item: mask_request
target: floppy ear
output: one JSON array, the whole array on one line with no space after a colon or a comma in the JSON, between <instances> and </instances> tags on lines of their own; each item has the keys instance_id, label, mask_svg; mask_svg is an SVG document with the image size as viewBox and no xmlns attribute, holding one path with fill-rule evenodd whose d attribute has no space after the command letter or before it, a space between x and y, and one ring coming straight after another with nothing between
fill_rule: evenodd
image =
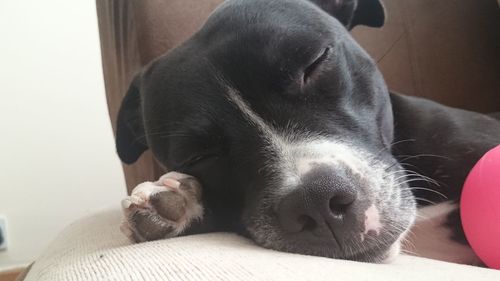
<instances>
[{"instance_id":1,"label":"floppy ear","mask_svg":"<svg viewBox=\"0 0 500 281\"><path fill-rule=\"evenodd\" d=\"M382 0L310 0L339 20L347 29L351 29L357 25L364 25L372 27L382 27L385 21L385 9L381 1Z\"/></svg>"},{"instance_id":2,"label":"floppy ear","mask_svg":"<svg viewBox=\"0 0 500 281\"><path fill-rule=\"evenodd\" d=\"M116 148L121 161L127 164L133 164L148 147L146 141L144 130L143 117L141 107L141 100L140 89L141 75L139 74L133 80L126 95L123 100L118 114L116 130Z\"/></svg>"}]
</instances>

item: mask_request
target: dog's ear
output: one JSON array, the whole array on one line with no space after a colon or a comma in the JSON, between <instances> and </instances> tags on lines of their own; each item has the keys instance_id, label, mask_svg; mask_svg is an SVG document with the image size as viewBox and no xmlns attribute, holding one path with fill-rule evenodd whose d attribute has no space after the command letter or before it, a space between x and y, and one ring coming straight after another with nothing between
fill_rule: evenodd
<instances>
[{"instance_id":1,"label":"dog's ear","mask_svg":"<svg viewBox=\"0 0 500 281\"><path fill-rule=\"evenodd\" d=\"M131 84L126 95L123 100L118 114L116 128L116 146L117 152L123 163L130 164L134 163L140 156L148 148L145 135L141 103L140 86L141 80L141 76L139 73L134 79Z\"/></svg>"},{"instance_id":2,"label":"dog's ear","mask_svg":"<svg viewBox=\"0 0 500 281\"><path fill-rule=\"evenodd\" d=\"M385 21L385 9L381 1L382 0L310 0L339 20L347 29L351 29L357 25L364 25L372 27L382 27Z\"/></svg>"}]
</instances>

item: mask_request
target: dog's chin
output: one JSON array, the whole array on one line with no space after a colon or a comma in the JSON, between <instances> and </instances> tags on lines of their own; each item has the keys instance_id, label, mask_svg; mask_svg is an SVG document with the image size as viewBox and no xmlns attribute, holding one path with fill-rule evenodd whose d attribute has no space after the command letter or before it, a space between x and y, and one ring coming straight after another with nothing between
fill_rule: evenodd
<instances>
[{"instance_id":1,"label":"dog's chin","mask_svg":"<svg viewBox=\"0 0 500 281\"><path fill-rule=\"evenodd\" d=\"M374 249L370 249L361 252L355 256L344 258L350 260L361 262L378 263L390 263L394 261L399 255L401 251L401 243L399 239L388 247L380 248L382 247L377 247Z\"/></svg>"},{"instance_id":2,"label":"dog's chin","mask_svg":"<svg viewBox=\"0 0 500 281\"><path fill-rule=\"evenodd\" d=\"M279 251L297 254L308 255L322 257L355 261L359 262L376 263L390 263L396 259L400 252L400 242L396 240L391 246L378 246L374 248L361 250L357 252L346 254L334 247L331 248L327 246L305 247L301 247L282 245L270 245L272 244L262 245L264 247Z\"/></svg>"},{"instance_id":3,"label":"dog's chin","mask_svg":"<svg viewBox=\"0 0 500 281\"><path fill-rule=\"evenodd\" d=\"M373 263L390 263L399 255L401 247L401 242L403 234L398 235L394 242L388 242L389 236L382 237L373 240L372 243L361 243L352 241L339 247L338 243L325 241L319 242L314 242L300 241L289 237L263 236L257 235L247 232L252 239L259 245L269 249L297 254L316 256L330 258ZM389 235L394 238L394 234Z\"/></svg>"}]
</instances>

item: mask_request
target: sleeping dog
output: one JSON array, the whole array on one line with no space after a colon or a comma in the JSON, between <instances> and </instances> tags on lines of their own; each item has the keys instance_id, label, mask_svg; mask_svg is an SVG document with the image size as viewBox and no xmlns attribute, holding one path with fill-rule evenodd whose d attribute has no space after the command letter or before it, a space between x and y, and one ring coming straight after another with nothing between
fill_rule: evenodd
<instances>
[{"instance_id":1,"label":"sleeping dog","mask_svg":"<svg viewBox=\"0 0 500 281\"><path fill-rule=\"evenodd\" d=\"M475 162L487 151L500 142L500 122L493 117L444 106L431 101L390 93L376 64L347 32L356 25L381 26L384 22L384 9L379 0L230 0L220 5L197 33L180 46L150 63L133 81L121 107L117 122L117 151L123 162L133 164L145 150L150 149L158 161L170 171L157 181L140 184L122 203L126 220L121 228L129 237L138 242L211 231L235 231L251 238L259 245L281 251L369 262L387 261L399 253L401 243L408 237L415 246L409 250L421 255L446 259L440 253L459 253L461 262L475 262L476 258L466 246L457 206L463 181ZM449 241L447 248L436 248L438 238L429 239L435 244L424 244L426 236L436 234ZM431 227L425 231L415 229L413 235L407 235L416 221ZM425 214L417 220L417 207Z\"/></svg>"}]
</instances>

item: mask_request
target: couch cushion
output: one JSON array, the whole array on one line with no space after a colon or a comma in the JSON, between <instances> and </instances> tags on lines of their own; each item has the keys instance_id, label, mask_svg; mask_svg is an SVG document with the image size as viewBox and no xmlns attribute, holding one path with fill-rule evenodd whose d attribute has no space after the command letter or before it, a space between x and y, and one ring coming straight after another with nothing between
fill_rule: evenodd
<instances>
[{"instance_id":1,"label":"couch cushion","mask_svg":"<svg viewBox=\"0 0 500 281\"><path fill-rule=\"evenodd\" d=\"M500 280L500 271L448 263L408 256L401 256L392 264L370 264L277 252L259 247L248 240L233 234L225 233L218 233L190 236L138 244L131 244L119 231L121 216L119 209L111 209L82 219L72 224L65 229L36 261L27 275L24 281L41 281L118 280L122 281L163 280L307 280L315 281L326 280L381 280L385 281L396 280L440 280Z\"/></svg>"}]
</instances>

